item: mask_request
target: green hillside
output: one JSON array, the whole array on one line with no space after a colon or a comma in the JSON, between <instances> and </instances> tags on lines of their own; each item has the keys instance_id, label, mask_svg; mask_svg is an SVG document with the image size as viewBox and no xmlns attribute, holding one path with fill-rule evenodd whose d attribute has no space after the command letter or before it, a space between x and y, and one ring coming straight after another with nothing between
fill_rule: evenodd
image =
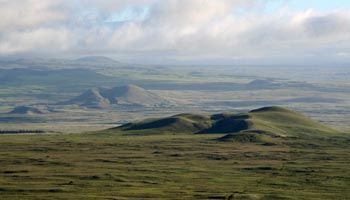
<instances>
[{"instance_id":1,"label":"green hillside","mask_svg":"<svg viewBox=\"0 0 350 200\"><path fill-rule=\"evenodd\" d=\"M282 107L265 107L245 113L224 113L211 115L207 114L182 114L164 118L154 119L149 119L133 123L126 124L122 126L110 129L104 132L114 133L112 132L121 132L125 134L153 135L156 134L229 134L221 140L229 140L233 138L239 138L239 140L248 141L259 141L265 137L273 138L298 137L322 137L336 134L339 132L302 114Z\"/></svg>"}]
</instances>

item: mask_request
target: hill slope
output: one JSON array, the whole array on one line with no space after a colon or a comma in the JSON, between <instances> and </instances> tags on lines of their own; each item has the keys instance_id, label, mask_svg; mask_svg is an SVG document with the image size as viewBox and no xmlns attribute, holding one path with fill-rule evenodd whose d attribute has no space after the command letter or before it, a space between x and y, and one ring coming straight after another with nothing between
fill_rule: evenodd
<instances>
[{"instance_id":1,"label":"hill slope","mask_svg":"<svg viewBox=\"0 0 350 200\"><path fill-rule=\"evenodd\" d=\"M311 136L325 136L339 132L310 118L300 113L296 112L280 107L265 107L245 113L226 113L210 115L204 114L183 114L165 118L157 119L150 119L138 122L126 124L122 126L111 129L108 131L121 131L126 133L141 134L181 134L185 133L200 134L229 134L224 137L219 139L225 141L238 139L240 140L257 141L265 137L277 138Z\"/></svg>"},{"instance_id":2,"label":"hill slope","mask_svg":"<svg viewBox=\"0 0 350 200\"><path fill-rule=\"evenodd\" d=\"M127 105L150 106L161 106L169 103L168 101L155 94L137 86L133 85L128 85L124 86L110 88L106 88L100 87L91 89L76 97L62 104L74 104L82 106L91 107L103 107L113 105Z\"/></svg>"}]
</instances>

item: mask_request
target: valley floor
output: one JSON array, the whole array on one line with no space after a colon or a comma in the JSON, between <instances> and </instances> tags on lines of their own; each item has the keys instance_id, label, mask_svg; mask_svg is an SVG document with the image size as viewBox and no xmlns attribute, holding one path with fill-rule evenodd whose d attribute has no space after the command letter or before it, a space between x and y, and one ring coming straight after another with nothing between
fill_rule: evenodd
<instances>
[{"instance_id":1,"label":"valley floor","mask_svg":"<svg viewBox=\"0 0 350 200\"><path fill-rule=\"evenodd\" d=\"M71 134L73 135L0 135L0 199L12 200L23 199L29 200L60 199L85 200L92 199L153 199L157 200L174 199L287 199L304 200L337 199L341 200L350 199L349 187L350 183L350 155L349 141L337 139L318 141L310 141L288 140L285 144L272 146L268 145L218 142L214 140L218 135L143 136L89 135Z\"/></svg>"}]
</instances>

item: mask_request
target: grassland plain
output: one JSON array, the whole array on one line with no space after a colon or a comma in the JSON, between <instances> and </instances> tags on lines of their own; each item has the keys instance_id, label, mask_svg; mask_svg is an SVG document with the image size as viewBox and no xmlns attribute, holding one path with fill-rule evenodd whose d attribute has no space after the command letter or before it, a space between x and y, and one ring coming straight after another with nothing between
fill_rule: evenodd
<instances>
[{"instance_id":1,"label":"grassland plain","mask_svg":"<svg viewBox=\"0 0 350 200\"><path fill-rule=\"evenodd\" d=\"M160 200L173 199L296 199L314 200L328 199L336 199L343 200L350 199L350 175L349 140L341 137L321 138L312 140L290 139L280 144L271 146L259 144L230 142L220 142L214 139L221 135L216 134L196 135L189 134L175 135L127 136L120 133L98 133L90 134L14 135L0 135L0 199L13 200L24 199L29 200L60 199L156 199Z\"/></svg>"}]
</instances>

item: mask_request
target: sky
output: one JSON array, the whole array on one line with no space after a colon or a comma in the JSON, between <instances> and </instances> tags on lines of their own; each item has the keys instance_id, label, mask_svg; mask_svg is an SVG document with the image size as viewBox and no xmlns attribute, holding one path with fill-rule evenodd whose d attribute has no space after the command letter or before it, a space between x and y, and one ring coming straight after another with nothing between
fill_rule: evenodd
<instances>
[{"instance_id":1,"label":"sky","mask_svg":"<svg viewBox=\"0 0 350 200\"><path fill-rule=\"evenodd\" d=\"M0 0L0 56L61 57L69 58L96 55L109 56L118 60L136 63L173 64L304 64L308 65L325 64L350 64L350 0L208 0L53 0Z\"/></svg>"}]
</instances>

